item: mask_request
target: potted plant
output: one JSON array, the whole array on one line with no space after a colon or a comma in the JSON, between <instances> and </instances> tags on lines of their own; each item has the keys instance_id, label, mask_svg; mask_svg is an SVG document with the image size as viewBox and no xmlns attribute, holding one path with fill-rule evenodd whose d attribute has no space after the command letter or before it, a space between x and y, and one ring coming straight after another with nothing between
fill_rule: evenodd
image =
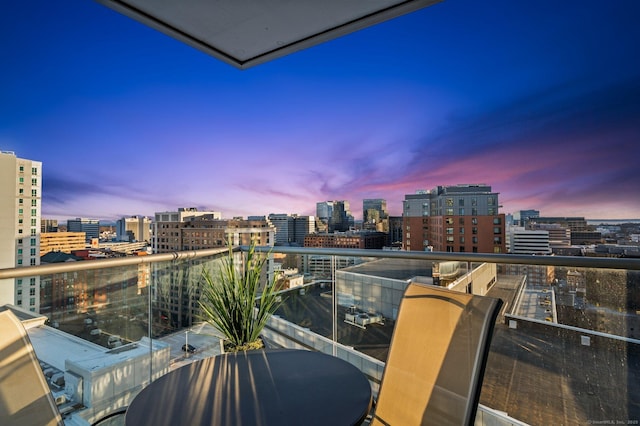
<instances>
[{"instance_id":1,"label":"potted plant","mask_svg":"<svg viewBox=\"0 0 640 426\"><path fill-rule=\"evenodd\" d=\"M202 295L199 302L202 309L204 320L211 324L223 334L225 351L240 351L260 348L264 346L260 335L269 318L281 304L277 295L275 276L271 278L261 290L260 285L261 273L267 260L268 256L262 256L255 251L255 243L252 243L246 255L244 266L234 259L233 249L230 243L227 257L223 261L218 275L214 278L209 270L203 269L202 276L204 282Z\"/></svg>"}]
</instances>

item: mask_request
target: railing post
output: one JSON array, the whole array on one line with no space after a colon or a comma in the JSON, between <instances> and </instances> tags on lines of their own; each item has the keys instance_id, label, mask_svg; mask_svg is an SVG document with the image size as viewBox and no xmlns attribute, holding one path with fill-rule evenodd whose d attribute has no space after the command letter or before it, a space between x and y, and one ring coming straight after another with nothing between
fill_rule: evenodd
<instances>
[{"instance_id":1,"label":"railing post","mask_svg":"<svg viewBox=\"0 0 640 426\"><path fill-rule=\"evenodd\" d=\"M337 341L338 337L337 326L337 293L336 270L336 256L332 254L331 259L332 297L332 339L333 343L332 352L333 356L337 356Z\"/></svg>"}]
</instances>

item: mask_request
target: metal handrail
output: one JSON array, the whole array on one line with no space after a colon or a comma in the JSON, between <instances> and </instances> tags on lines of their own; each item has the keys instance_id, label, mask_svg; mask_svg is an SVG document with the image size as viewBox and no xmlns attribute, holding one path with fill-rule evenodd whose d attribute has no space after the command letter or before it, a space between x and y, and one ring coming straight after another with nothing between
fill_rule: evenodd
<instances>
[{"instance_id":1,"label":"metal handrail","mask_svg":"<svg viewBox=\"0 0 640 426\"><path fill-rule=\"evenodd\" d=\"M289 254L352 257L362 257L408 259L415 259L429 261L454 261L478 263L515 264L611 269L622 269L640 271L640 259L626 258L580 257L564 256L545 256L502 254L409 251L389 250L321 248L296 247L274 246L276 247L256 247L256 251ZM69 272L126 266L167 261L187 260L219 255L227 252L228 248L220 248L174 252L112 259L107 259L40 265L0 269L0 279L6 279ZM234 247L235 251L248 251L248 246Z\"/></svg>"}]
</instances>

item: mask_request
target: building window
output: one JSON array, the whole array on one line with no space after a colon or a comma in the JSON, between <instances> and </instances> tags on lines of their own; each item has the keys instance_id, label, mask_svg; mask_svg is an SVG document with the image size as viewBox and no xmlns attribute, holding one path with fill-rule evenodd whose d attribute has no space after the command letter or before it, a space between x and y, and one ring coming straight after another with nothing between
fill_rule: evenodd
<instances>
[{"instance_id":1,"label":"building window","mask_svg":"<svg viewBox=\"0 0 640 426\"><path fill-rule=\"evenodd\" d=\"M31 180L32 186L37 186L37 178L32 178L32 182Z\"/></svg>"},{"instance_id":2,"label":"building window","mask_svg":"<svg viewBox=\"0 0 640 426\"><path fill-rule=\"evenodd\" d=\"M37 209L31 209L31 216L37 216Z\"/></svg>"},{"instance_id":3,"label":"building window","mask_svg":"<svg viewBox=\"0 0 640 426\"><path fill-rule=\"evenodd\" d=\"M37 205L37 201L36 199L32 199L31 204L34 207L38 206Z\"/></svg>"},{"instance_id":4,"label":"building window","mask_svg":"<svg viewBox=\"0 0 640 426\"><path fill-rule=\"evenodd\" d=\"M446 234L451 235L449 234L453 234L454 230L451 226L450 228L446 228Z\"/></svg>"},{"instance_id":5,"label":"building window","mask_svg":"<svg viewBox=\"0 0 640 426\"><path fill-rule=\"evenodd\" d=\"M459 233L462 234L464 234L464 227L460 227L459 229Z\"/></svg>"},{"instance_id":6,"label":"building window","mask_svg":"<svg viewBox=\"0 0 640 426\"><path fill-rule=\"evenodd\" d=\"M23 244L23 240L22 239L19 239L17 240L18 244L21 244L19 245Z\"/></svg>"},{"instance_id":7,"label":"building window","mask_svg":"<svg viewBox=\"0 0 640 426\"><path fill-rule=\"evenodd\" d=\"M23 200L21 197L19 200L19 205L23 205Z\"/></svg>"},{"instance_id":8,"label":"building window","mask_svg":"<svg viewBox=\"0 0 640 426\"><path fill-rule=\"evenodd\" d=\"M37 222L37 219L33 218L31 220L31 226L36 226Z\"/></svg>"},{"instance_id":9,"label":"building window","mask_svg":"<svg viewBox=\"0 0 640 426\"><path fill-rule=\"evenodd\" d=\"M19 255L22 255L22 248L19 248L17 251L18 256Z\"/></svg>"},{"instance_id":10,"label":"building window","mask_svg":"<svg viewBox=\"0 0 640 426\"><path fill-rule=\"evenodd\" d=\"M463 226L465 222L464 219L465 218L459 218L459 225Z\"/></svg>"},{"instance_id":11,"label":"building window","mask_svg":"<svg viewBox=\"0 0 640 426\"><path fill-rule=\"evenodd\" d=\"M31 279L30 277L30 286L34 286L36 281L36 279L32 277Z\"/></svg>"},{"instance_id":12,"label":"building window","mask_svg":"<svg viewBox=\"0 0 640 426\"><path fill-rule=\"evenodd\" d=\"M35 236L36 234L36 229L31 229L31 236Z\"/></svg>"},{"instance_id":13,"label":"building window","mask_svg":"<svg viewBox=\"0 0 640 426\"><path fill-rule=\"evenodd\" d=\"M30 264L31 266L35 266L36 264L36 260L37 259L34 258L30 259Z\"/></svg>"},{"instance_id":14,"label":"building window","mask_svg":"<svg viewBox=\"0 0 640 426\"><path fill-rule=\"evenodd\" d=\"M446 208L445 211L445 215L446 215L450 216L454 214L453 211L455 210L452 208Z\"/></svg>"},{"instance_id":15,"label":"building window","mask_svg":"<svg viewBox=\"0 0 640 426\"><path fill-rule=\"evenodd\" d=\"M488 215L493 215L497 214L495 212L495 208L490 207L489 209L488 207Z\"/></svg>"},{"instance_id":16,"label":"building window","mask_svg":"<svg viewBox=\"0 0 640 426\"><path fill-rule=\"evenodd\" d=\"M473 238L472 236L472 240L473 244L477 244L478 242L478 237L474 236Z\"/></svg>"},{"instance_id":17,"label":"building window","mask_svg":"<svg viewBox=\"0 0 640 426\"><path fill-rule=\"evenodd\" d=\"M23 188L19 188L19 194L22 195L24 194L24 190Z\"/></svg>"},{"instance_id":18,"label":"building window","mask_svg":"<svg viewBox=\"0 0 640 426\"><path fill-rule=\"evenodd\" d=\"M477 218L473 217L475 218L472 218L472 223L473 225L477 225L478 223L478 222Z\"/></svg>"},{"instance_id":19,"label":"building window","mask_svg":"<svg viewBox=\"0 0 640 426\"><path fill-rule=\"evenodd\" d=\"M476 227L472 227L472 234L476 235L478 232L478 228Z\"/></svg>"},{"instance_id":20,"label":"building window","mask_svg":"<svg viewBox=\"0 0 640 426\"><path fill-rule=\"evenodd\" d=\"M460 207L463 207L465 205L464 200L463 198L460 198L458 203Z\"/></svg>"},{"instance_id":21,"label":"building window","mask_svg":"<svg viewBox=\"0 0 640 426\"><path fill-rule=\"evenodd\" d=\"M501 223L501 218L499 217L495 217L493 220L494 225L500 225Z\"/></svg>"},{"instance_id":22,"label":"building window","mask_svg":"<svg viewBox=\"0 0 640 426\"><path fill-rule=\"evenodd\" d=\"M35 248L31 248L30 251L31 256L35 256L36 254L36 250Z\"/></svg>"},{"instance_id":23,"label":"building window","mask_svg":"<svg viewBox=\"0 0 640 426\"><path fill-rule=\"evenodd\" d=\"M21 218L18 219L18 224L21 225L23 224L23 219Z\"/></svg>"},{"instance_id":24,"label":"building window","mask_svg":"<svg viewBox=\"0 0 640 426\"><path fill-rule=\"evenodd\" d=\"M493 233L496 234L500 234L501 232L501 228L497 227L494 227L493 229Z\"/></svg>"},{"instance_id":25,"label":"building window","mask_svg":"<svg viewBox=\"0 0 640 426\"><path fill-rule=\"evenodd\" d=\"M30 296L35 296L35 288L30 288Z\"/></svg>"},{"instance_id":26,"label":"building window","mask_svg":"<svg viewBox=\"0 0 640 426\"><path fill-rule=\"evenodd\" d=\"M465 248L464 246L460 246L459 248L459 252L465 252Z\"/></svg>"},{"instance_id":27,"label":"building window","mask_svg":"<svg viewBox=\"0 0 640 426\"><path fill-rule=\"evenodd\" d=\"M473 206L477 206L477 198L472 198L471 201L471 205Z\"/></svg>"},{"instance_id":28,"label":"building window","mask_svg":"<svg viewBox=\"0 0 640 426\"><path fill-rule=\"evenodd\" d=\"M32 167L32 175L37 175L38 173L38 169L36 167Z\"/></svg>"},{"instance_id":29,"label":"building window","mask_svg":"<svg viewBox=\"0 0 640 426\"><path fill-rule=\"evenodd\" d=\"M460 236L459 238L460 244L464 244L465 242L465 238L464 236Z\"/></svg>"},{"instance_id":30,"label":"building window","mask_svg":"<svg viewBox=\"0 0 640 426\"><path fill-rule=\"evenodd\" d=\"M22 305L22 300L20 299L18 300L17 301L17 305L20 306Z\"/></svg>"},{"instance_id":31,"label":"building window","mask_svg":"<svg viewBox=\"0 0 640 426\"><path fill-rule=\"evenodd\" d=\"M24 177L19 177L19 183L22 184L24 183Z\"/></svg>"},{"instance_id":32,"label":"building window","mask_svg":"<svg viewBox=\"0 0 640 426\"><path fill-rule=\"evenodd\" d=\"M22 229L18 229L18 233L21 234L23 233L23 230Z\"/></svg>"},{"instance_id":33,"label":"building window","mask_svg":"<svg viewBox=\"0 0 640 426\"><path fill-rule=\"evenodd\" d=\"M459 214L460 216L464 216L465 214L465 209L463 208L459 208Z\"/></svg>"},{"instance_id":34,"label":"building window","mask_svg":"<svg viewBox=\"0 0 640 426\"><path fill-rule=\"evenodd\" d=\"M22 265L22 259L17 259L17 263L18 265Z\"/></svg>"},{"instance_id":35,"label":"building window","mask_svg":"<svg viewBox=\"0 0 640 426\"><path fill-rule=\"evenodd\" d=\"M20 167L19 165L19 170L20 172L24 172L24 167L22 164Z\"/></svg>"},{"instance_id":36,"label":"building window","mask_svg":"<svg viewBox=\"0 0 640 426\"><path fill-rule=\"evenodd\" d=\"M35 298L31 297L33 298L30 298L30 306L35 306Z\"/></svg>"},{"instance_id":37,"label":"building window","mask_svg":"<svg viewBox=\"0 0 640 426\"><path fill-rule=\"evenodd\" d=\"M477 253L478 252L478 248L476 247L472 247L472 251L473 253Z\"/></svg>"},{"instance_id":38,"label":"building window","mask_svg":"<svg viewBox=\"0 0 640 426\"><path fill-rule=\"evenodd\" d=\"M447 198L446 201L446 206L453 206L453 199L451 198Z\"/></svg>"},{"instance_id":39,"label":"building window","mask_svg":"<svg viewBox=\"0 0 640 426\"><path fill-rule=\"evenodd\" d=\"M17 295L20 296L22 295L22 289L17 289Z\"/></svg>"},{"instance_id":40,"label":"building window","mask_svg":"<svg viewBox=\"0 0 640 426\"><path fill-rule=\"evenodd\" d=\"M445 223L448 225L454 224L453 223L453 218L449 217L445 219Z\"/></svg>"},{"instance_id":41,"label":"building window","mask_svg":"<svg viewBox=\"0 0 640 426\"><path fill-rule=\"evenodd\" d=\"M31 247L36 246L36 240L35 238L31 238L30 245L33 246Z\"/></svg>"},{"instance_id":42,"label":"building window","mask_svg":"<svg viewBox=\"0 0 640 426\"><path fill-rule=\"evenodd\" d=\"M477 216L478 212L477 214L477 208L472 208L471 215L473 216Z\"/></svg>"},{"instance_id":43,"label":"building window","mask_svg":"<svg viewBox=\"0 0 640 426\"><path fill-rule=\"evenodd\" d=\"M35 189L34 188L31 192L32 197L37 197L37 190Z\"/></svg>"},{"instance_id":44,"label":"building window","mask_svg":"<svg viewBox=\"0 0 640 426\"><path fill-rule=\"evenodd\" d=\"M502 240L501 237L497 236L498 237L494 237L494 244L502 244Z\"/></svg>"},{"instance_id":45,"label":"building window","mask_svg":"<svg viewBox=\"0 0 640 426\"><path fill-rule=\"evenodd\" d=\"M494 197L488 197L487 202L488 205L493 206L495 203L495 201Z\"/></svg>"}]
</instances>

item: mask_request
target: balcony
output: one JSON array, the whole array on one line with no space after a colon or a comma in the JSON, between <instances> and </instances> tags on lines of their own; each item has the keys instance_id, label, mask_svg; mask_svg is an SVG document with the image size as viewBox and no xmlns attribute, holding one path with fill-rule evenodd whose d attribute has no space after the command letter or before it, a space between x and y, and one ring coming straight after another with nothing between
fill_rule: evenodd
<instances>
[{"instance_id":1,"label":"balcony","mask_svg":"<svg viewBox=\"0 0 640 426\"><path fill-rule=\"evenodd\" d=\"M346 359L364 372L377 393L401 296L408 282L434 283L454 290L502 298L505 305L497 320L475 424L576 424L638 421L640 413L640 260L604 258L294 248L276 247L270 251L269 273L279 275L284 303L268 325L264 335L271 345L320 351ZM59 409L67 424L87 424L125 407L140 390L164 374L195 359L216 355L220 350L216 331L199 320L200 271L204 268L216 270L226 252L225 248L97 261L88 261L0 270L0 286L14 286L21 278L21 291L30 291L30 282L39 282L40 316L19 307L11 307L23 321ZM193 345L195 352L182 351L183 345Z\"/></svg>"}]
</instances>

